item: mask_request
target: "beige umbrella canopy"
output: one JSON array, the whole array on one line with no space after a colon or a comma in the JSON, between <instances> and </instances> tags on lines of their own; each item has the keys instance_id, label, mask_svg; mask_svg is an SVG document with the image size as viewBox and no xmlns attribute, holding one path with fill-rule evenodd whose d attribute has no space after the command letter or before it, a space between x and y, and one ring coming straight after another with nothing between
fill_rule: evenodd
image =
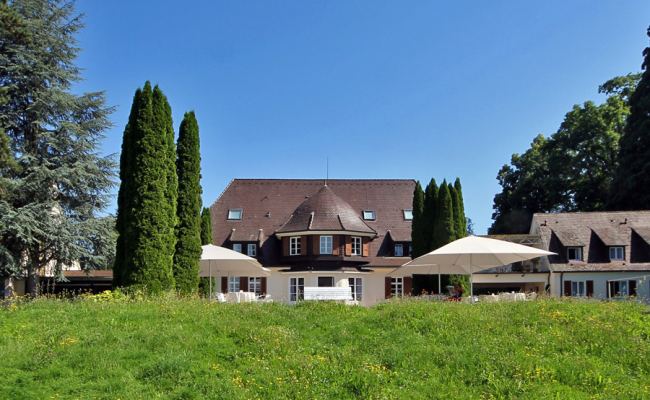
<instances>
[{"instance_id":1,"label":"beige umbrella canopy","mask_svg":"<svg viewBox=\"0 0 650 400\"><path fill-rule=\"evenodd\" d=\"M263 267L256 259L235 251L215 245L210 244L202 246L202 252L199 275L201 277L207 277L215 274L219 275L254 276L270 276L271 270Z\"/></svg>"},{"instance_id":2,"label":"beige umbrella canopy","mask_svg":"<svg viewBox=\"0 0 650 400\"><path fill-rule=\"evenodd\" d=\"M425 267L433 265L439 265L450 274L470 274L471 289L470 293L473 297L473 283L472 276L473 272L486 269L544 256L554 255L554 253L532 247L505 241L475 236L470 236L457 240L407 263L399 268L416 267ZM437 272L434 266L433 273Z\"/></svg>"}]
</instances>

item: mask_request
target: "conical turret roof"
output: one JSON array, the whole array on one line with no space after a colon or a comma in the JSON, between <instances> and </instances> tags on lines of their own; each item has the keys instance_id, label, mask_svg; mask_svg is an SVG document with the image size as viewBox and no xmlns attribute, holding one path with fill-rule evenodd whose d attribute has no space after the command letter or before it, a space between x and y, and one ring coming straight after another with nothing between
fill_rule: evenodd
<instances>
[{"instance_id":1,"label":"conical turret roof","mask_svg":"<svg viewBox=\"0 0 650 400\"><path fill-rule=\"evenodd\" d=\"M282 233L312 231L347 231L371 234L376 234L375 230L371 228L363 221L361 217L350 205L335 194L326 184L315 194L304 201L294 212L286 223L275 232Z\"/></svg>"}]
</instances>

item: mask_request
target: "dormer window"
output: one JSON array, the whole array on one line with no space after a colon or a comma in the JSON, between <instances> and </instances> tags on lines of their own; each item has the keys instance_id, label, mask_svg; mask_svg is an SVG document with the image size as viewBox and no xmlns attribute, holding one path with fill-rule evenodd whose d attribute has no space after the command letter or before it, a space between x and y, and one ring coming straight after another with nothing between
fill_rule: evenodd
<instances>
[{"instance_id":1,"label":"dormer window","mask_svg":"<svg viewBox=\"0 0 650 400\"><path fill-rule=\"evenodd\" d=\"M624 248L621 246L616 246L614 247L610 247L609 250L610 260L624 260Z\"/></svg>"},{"instance_id":2,"label":"dormer window","mask_svg":"<svg viewBox=\"0 0 650 400\"><path fill-rule=\"evenodd\" d=\"M375 220L375 211L373 210L364 210L363 213L363 219L366 220Z\"/></svg>"},{"instance_id":3,"label":"dormer window","mask_svg":"<svg viewBox=\"0 0 650 400\"><path fill-rule=\"evenodd\" d=\"M352 237L351 240L351 255L354 256L361 256L362 254L362 238L360 237Z\"/></svg>"},{"instance_id":4,"label":"dormer window","mask_svg":"<svg viewBox=\"0 0 650 400\"><path fill-rule=\"evenodd\" d=\"M581 261L583 260L582 251L582 247L567 247L567 259L570 261Z\"/></svg>"},{"instance_id":5,"label":"dormer window","mask_svg":"<svg viewBox=\"0 0 650 400\"><path fill-rule=\"evenodd\" d=\"M229 209L228 214L228 220L241 220L243 211L242 209Z\"/></svg>"},{"instance_id":6,"label":"dormer window","mask_svg":"<svg viewBox=\"0 0 650 400\"><path fill-rule=\"evenodd\" d=\"M401 244L396 244L394 250L395 248L395 257L403 257L403 245Z\"/></svg>"},{"instance_id":7,"label":"dormer window","mask_svg":"<svg viewBox=\"0 0 650 400\"><path fill-rule=\"evenodd\" d=\"M240 253L242 252L242 244L233 244L233 250Z\"/></svg>"},{"instance_id":8,"label":"dormer window","mask_svg":"<svg viewBox=\"0 0 650 400\"><path fill-rule=\"evenodd\" d=\"M405 209L403 210L404 220L408 221L413 220L413 210L407 209L409 210Z\"/></svg>"}]
</instances>

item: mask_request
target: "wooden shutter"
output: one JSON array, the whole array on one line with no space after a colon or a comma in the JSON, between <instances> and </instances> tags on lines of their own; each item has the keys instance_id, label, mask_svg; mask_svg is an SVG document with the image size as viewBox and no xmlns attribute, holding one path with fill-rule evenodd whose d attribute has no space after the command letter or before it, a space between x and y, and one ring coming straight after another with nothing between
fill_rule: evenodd
<instances>
[{"instance_id":1,"label":"wooden shutter","mask_svg":"<svg viewBox=\"0 0 650 400\"><path fill-rule=\"evenodd\" d=\"M240 291L248 292L248 284L249 280L248 277L240 277Z\"/></svg>"},{"instance_id":2,"label":"wooden shutter","mask_svg":"<svg viewBox=\"0 0 650 400\"><path fill-rule=\"evenodd\" d=\"M616 295L615 290L615 286L614 282L609 282L609 296L610 298L614 298Z\"/></svg>"},{"instance_id":3,"label":"wooden shutter","mask_svg":"<svg viewBox=\"0 0 650 400\"><path fill-rule=\"evenodd\" d=\"M340 252L339 247L339 237L338 235L334 235L332 240L333 244L333 255L339 255Z\"/></svg>"},{"instance_id":4,"label":"wooden shutter","mask_svg":"<svg viewBox=\"0 0 650 400\"><path fill-rule=\"evenodd\" d=\"M304 235L302 236L301 237L301 255L306 255L308 254L307 249L308 243L307 245L308 236Z\"/></svg>"},{"instance_id":5,"label":"wooden shutter","mask_svg":"<svg viewBox=\"0 0 650 400\"><path fill-rule=\"evenodd\" d=\"M221 277L221 292L223 293L227 293L228 291L228 278L226 277Z\"/></svg>"},{"instance_id":6,"label":"wooden shutter","mask_svg":"<svg viewBox=\"0 0 650 400\"><path fill-rule=\"evenodd\" d=\"M345 256L351 256L351 236L345 236Z\"/></svg>"},{"instance_id":7,"label":"wooden shutter","mask_svg":"<svg viewBox=\"0 0 650 400\"><path fill-rule=\"evenodd\" d=\"M586 296L589 297L593 297L594 295L594 284L593 280L587 280L586 283Z\"/></svg>"},{"instance_id":8,"label":"wooden shutter","mask_svg":"<svg viewBox=\"0 0 650 400\"><path fill-rule=\"evenodd\" d=\"M313 254L315 255L319 255L320 253L320 236L316 235L314 236L313 237Z\"/></svg>"},{"instance_id":9,"label":"wooden shutter","mask_svg":"<svg viewBox=\"0 0 650 400\"><path fill-rule=\"evenodd\" d=\"M392 297L391 294L391 285L392 281L391 277L385 277L385 297L386 299L390 299Z\"/></svg>"},{"instance_id":10,"label":"wooden shutter","mask_svg":"<svg viewBox=\"0 0 650 400\"><path fill-rule=\"evenodd\" d=\"M289 237L284 237L282 238L283 252L283 256L289 256Z\"/></svg>"},{"instance_id":11,"label":"wooden shutter","mask_svg":"<svg viewBox=\"0 0 650 400\"><path fill-rule=\"evenodd\" d=\"M571 297L571 281L564 281L564 296L569 297Z\"/></svg>"},{"instance_id":12,"label":"wooden shutter","mask_svg":"<svg viewBox=\"0 0 650 400\"><path fill-rule=\"evenodd\" d=\"M632 297L632 296L636 297L636 284L637 284L636 280L630 280L628 283L629 292L629 296Z\"/></svg>"},{"instance_id":13,"label":"wooden shutter","mask_svg":"<svg viewBox=\"0 0 650 400\"><path fill-rule=\"evenodd\" d=\"M261 280L261 286L260 291L261 289L261 294L266 294L267 290L267 277L262 277Z\"/></svg>"},{"instance_id":14,"label":"wooden shutter","mask_svg":"<svg viewBox=\"0 0 650 400\"><path fill-rule=\"evenodd\" d=\"M369 238L367 237L363 237L362 241L363 241L362 257L368 257L369 255Z\"/></svg>"},{"instance_id":15,"label":"wooden shutter","mask_svg":"<svg viewBox=\"0 0 650 400\"><path fill-rule=\"evenodd\" d=\"M404 295L407 296L411 296L412 294L412 279L414 279L410 276L403 278L403 287Z\"/></svg>"}]
</instances>

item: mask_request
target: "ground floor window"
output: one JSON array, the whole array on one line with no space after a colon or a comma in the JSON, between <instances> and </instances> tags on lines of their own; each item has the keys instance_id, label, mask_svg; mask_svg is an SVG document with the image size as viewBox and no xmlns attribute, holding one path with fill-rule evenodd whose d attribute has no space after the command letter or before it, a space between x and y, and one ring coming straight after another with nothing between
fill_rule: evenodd
<instances>
[{"instance_id":1,"label":"ground floor window","mask_svg":"<svg viewBox=\"0 0 650 400\"><path fill-rule=\"evenodd\" d=\"M293 302L304 299L304 278L290 278L289 283L289 293L290 295L289 300Z\"/></svg>"},{"instance_id":2,"label":"ground floor window","mask_svg":"<svg viewBox=\"0 0 650 400\"><path fill-rule=\"evenodd\" d=\"M403 278L399 277L397 278L391 278L391 295L395 297L396 296L403 296L404 292L403 291Z\"/></svg>"},{"instance_id":3,"label":"ground floor window","mask_svg":"<svg viewBox=\"0 0 650 400\"><path fill-rule=\"evenodd\" d=\"M249 285L248 291L250 292L254 292L257 296L261 294L261 277L249 277L249 281L248 285Z\"/></svg>"},{"instance_id":4,"label":"ground floor window","mask_svg":"<svg viewBox=\"0 0 650 400\"><path fill-rule=\"evenodd\" d=\"M354 301L361 301L362 299L362 278L348 278L349 285L351 289L352 295Z\"/></svg>"},{"instance_id":5,"label":"ground floor window","mask_svg":"<svg viewBox=\"0 0 650 400\"><path fill-rule=\"evenodd\" d=\"M334 287L334 278L332 277L318 277L318 287Z\"/></svg>"},{"instance_id":6,"label":"ground floor window","mask_svg":"<svg viewBox=\"0 0 650 400\"><path fill-rule=\"evenodd\" d=\"M628 282L629 281L616 281L612 282L612 289L613 287L612 296L615 297L629 297Z\"/></svg>"},{"instance_id":7,"label":"ground floor window","mask_svg":"<svg viewBox=\"0 0 650 400\"><path fill-rule=\"evenodd\" d=\"M571 296L574 297L585 297L586 295L586 286L584 281L572 281L571 284Z\"/></svg>"},{"instance_id":8,"label":"ground floor window","mask_svg":"<svg viewBox=\"0 0 650 400\"><path fill-rule=\"evenodd\" d=\"M240 290L240 278L238 277L229 277L228 280L228 292L232 293L241 291Z\"/></svg>"}]
</instances>

